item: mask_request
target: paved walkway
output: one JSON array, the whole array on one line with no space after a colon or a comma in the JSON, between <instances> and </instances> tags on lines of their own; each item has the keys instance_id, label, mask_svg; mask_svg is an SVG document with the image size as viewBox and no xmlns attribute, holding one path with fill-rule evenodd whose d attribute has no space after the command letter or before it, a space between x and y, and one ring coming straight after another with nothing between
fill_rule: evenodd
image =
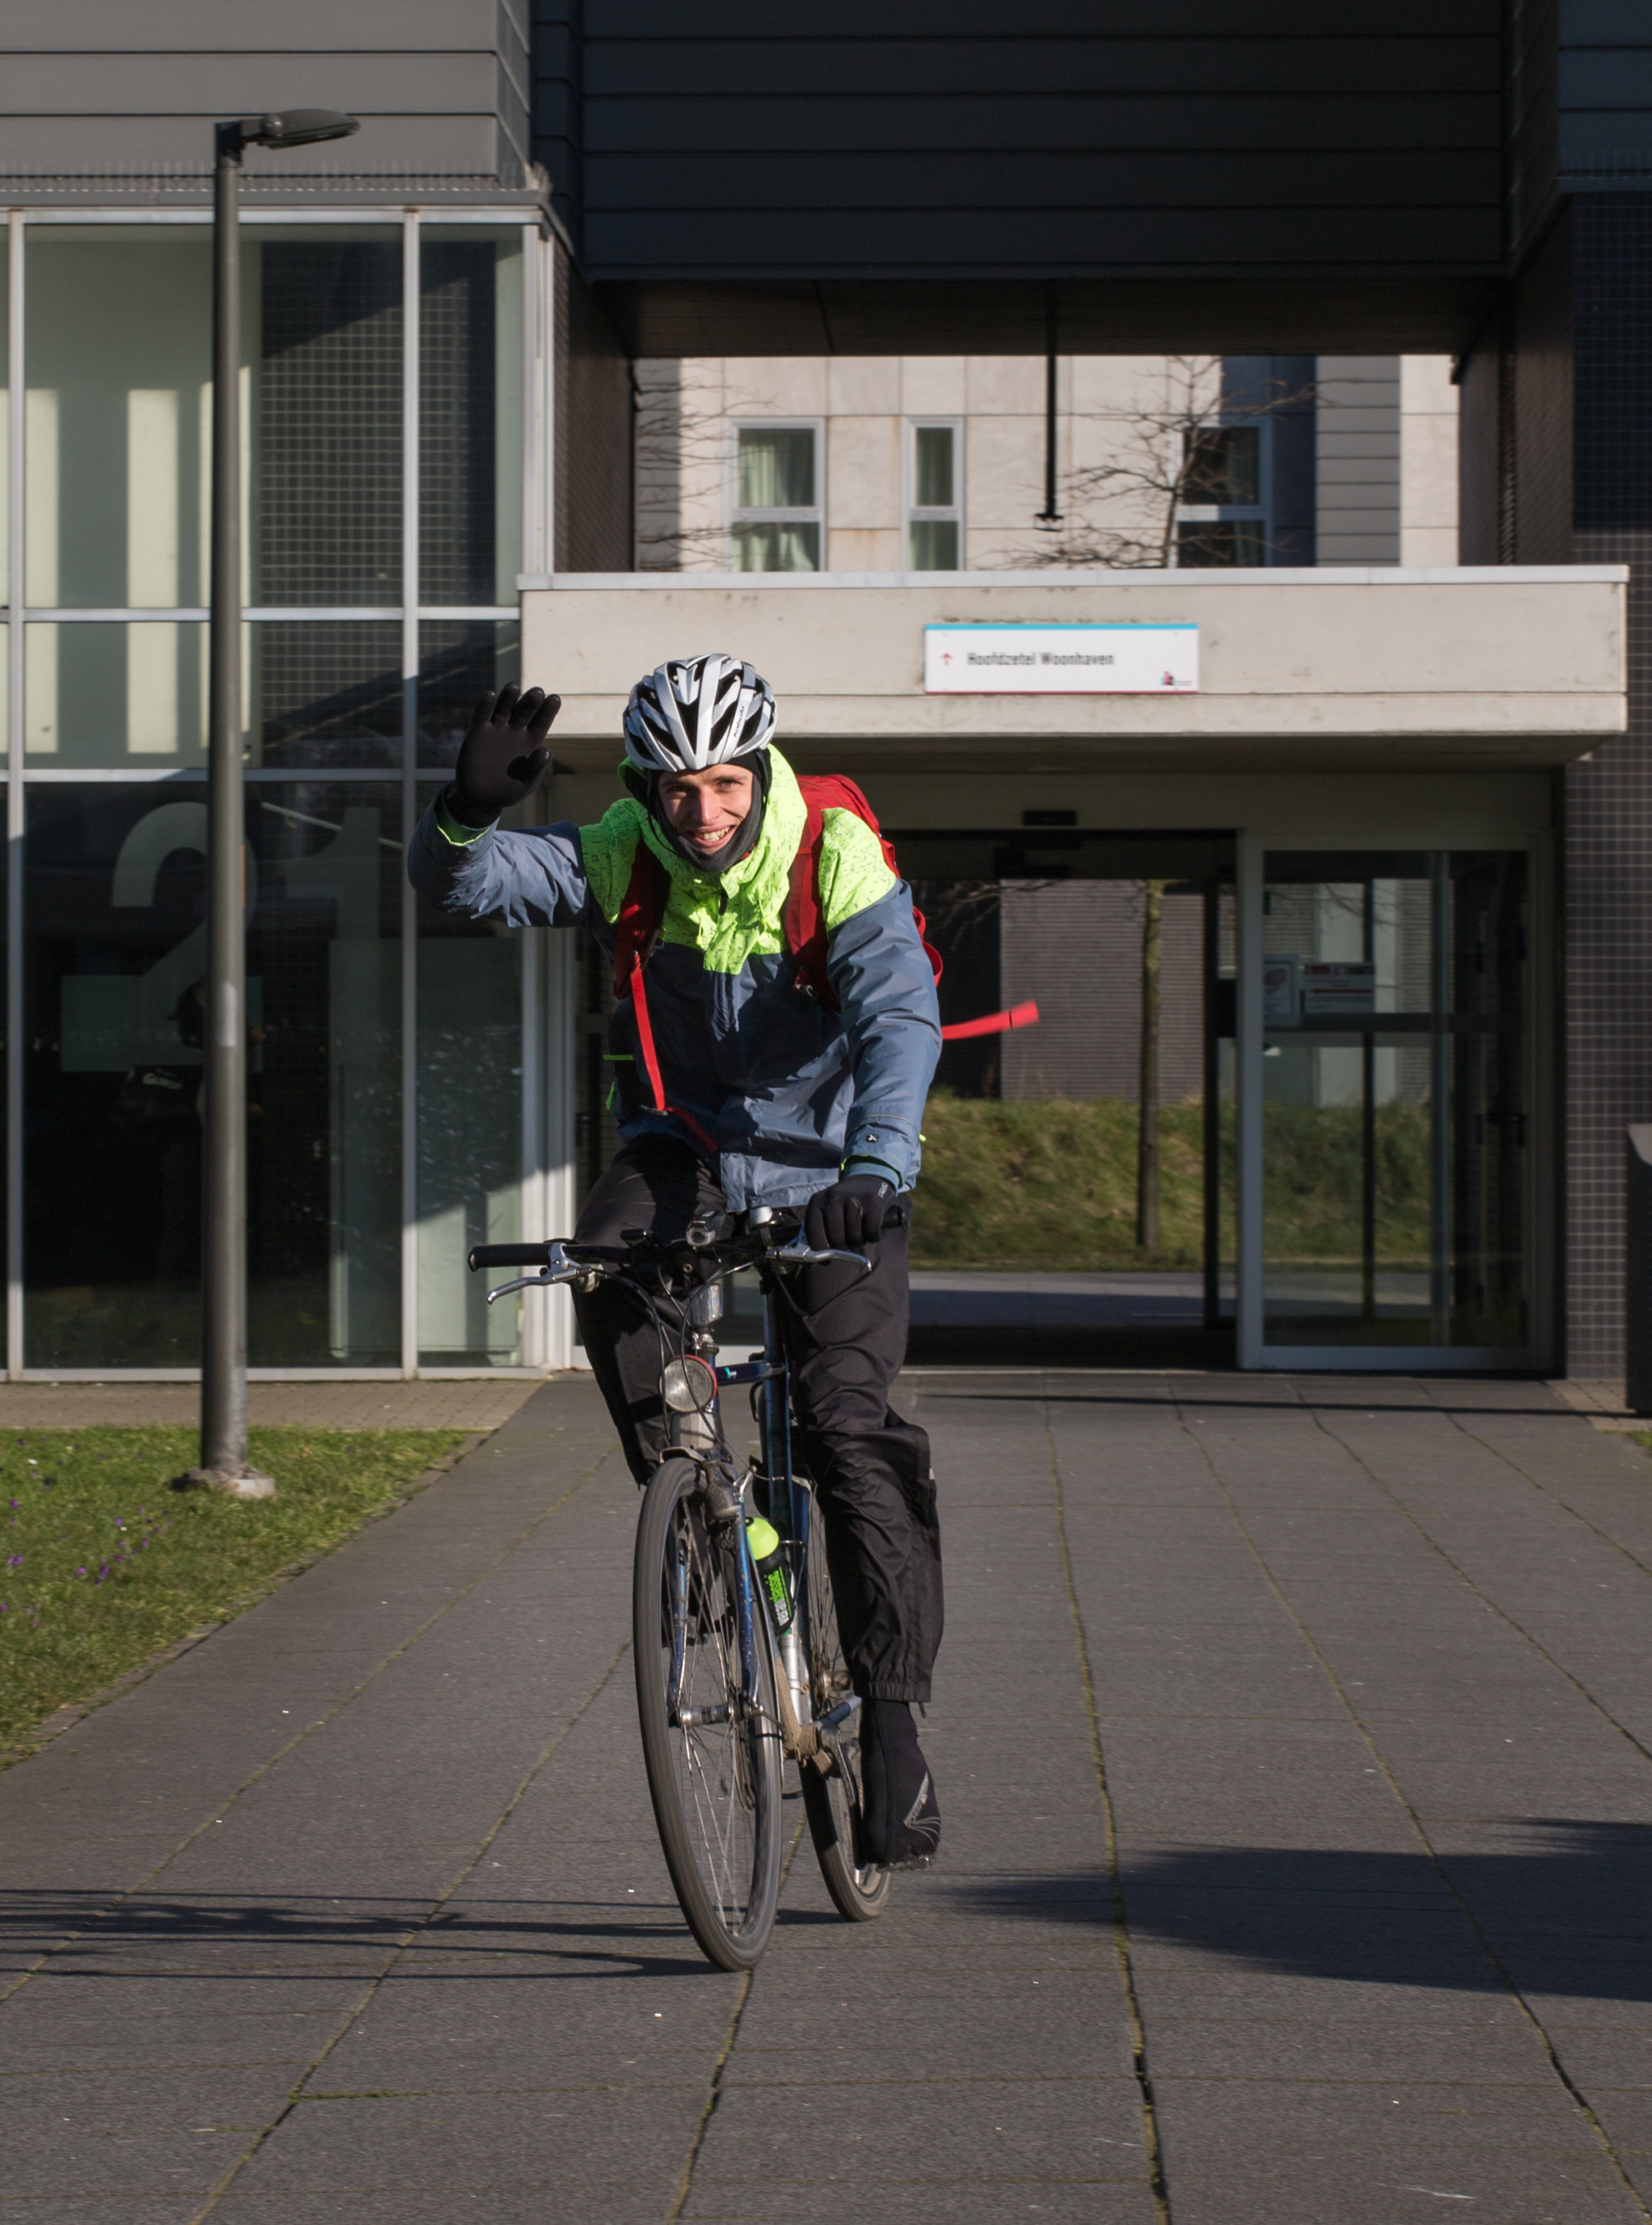
<instances>
[{"instance_id":1,"label":"paved walkway","mask_svg":"<svg viewBox=\"0 0 1652 2225\"><path fill-rule=\"evenodd\" d=\"M0 2025L3 2225L662 2225L668 2218L1043 2225L1392 2225L1456 2215L1508 2225L1630 2225L1652 2203L1652 1461L1536 1385L1032 1374L913 1375L906 1397L934 1435L949 1548L949 1634L926 1736L945 1806L945 1866L901 1881L881 1925L838 1923L800 1850L772 1951L749 1985L705 1968L677 1919L649 1823L628 1680L627 1581L634 1506L587 1383L556 1382L419 1498L0 1780L0 1857L10 1932Z\"/></svg>"}]
</instances>

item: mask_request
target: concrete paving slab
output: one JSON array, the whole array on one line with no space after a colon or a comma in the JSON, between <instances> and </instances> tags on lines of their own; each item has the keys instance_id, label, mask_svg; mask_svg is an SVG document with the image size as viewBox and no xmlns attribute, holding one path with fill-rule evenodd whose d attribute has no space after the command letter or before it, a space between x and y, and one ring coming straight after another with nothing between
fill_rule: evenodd
<instances>
[{"instance_id":1,"label":"concrete paving slab","mask_svg":"<svg viewBox=\"0 0 1652 2225\"><path fill-rule=\"evenodd\" d=\"M1133 2082L952 2077L945 2082L857 2078L818 2089L810 2115L819 2116L816 2137L799 2141L796 2119L776 2087L747 2085L724 2088L695 2175L696 2189L709 2199L720 2186L763 2184L770 2198L817 2181L822 2146L830 2149L833 2177L839 2185L894 2188L912 2182L914 2149L932 2160L925 2178L942 2177L962 2200L974 2188L977 2201L1009 2184L1055 2181L1138 2180L1145 2175L1138 2098Z\"/></svg>"},{"instance_id":2,"label":"concrete paving slab","mask_svg":"<svg viewBox=\"0 0 1652 2225\"><path fill-rule=\"evenodd\" d=\"M1250 2188L1251 2214L1285 2225L1390 2225L1460 2208L1519 2225L1566 2225L1577 2217L1630 2225L1642 2213L1624 2176L1596 2134L1558 2099L1548 2103L1526 2083L1511 2089L1404 2085L1393 2081L1276 2083L1251 2080L1183 2082L1171 2079L1157 2084L1167 2176L1178 2189L1178 2225L1217 2225L1231 2216L1235 2179Z\"/></svg>"},{"instance_id":3,"label":"concrete paving slab","mask_svg":"<svg viewBox=\"0 0 1652 2225\"><path fill-rule=\"evenodd\" d=\"M788 2186L778 2195L746 2184L720 2185L703 2193L697 2185L682 2215L693 2221L728 2221L733 2225L786 2225L789 2220L831 2221L833 2225L888 2225L892 2216L903 2225L956 2225L959 2219L992 2220L1036 2218L1045 2225L1155 2225L1160 2215L1146 2182L1091 2181L1065 2184L1045 2179L963 2182L941 2181L864 2187L825 2173L813 2187Z\"/></svg>"},{"instance_id":4,"label":"concrete paving slab","mask_svg":"<svg viewBox=\"0 0 1652 2225\"><path fill-rule=\"evenodd\" d=\"M10 2199L0 2194L0 2225L42 2225L43 2217L50 2216L53 2225L188 2225L198 2207L192 2196L149 2197L135 2195L111 2200L53 2195L48 2208L34 2198Z\"/></svg>"}]
</instances>

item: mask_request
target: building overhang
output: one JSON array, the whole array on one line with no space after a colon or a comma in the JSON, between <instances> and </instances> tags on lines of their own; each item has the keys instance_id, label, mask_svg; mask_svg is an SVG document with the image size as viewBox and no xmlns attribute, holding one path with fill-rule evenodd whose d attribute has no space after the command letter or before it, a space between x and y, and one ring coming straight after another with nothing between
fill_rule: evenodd
<instances>
[{"instance_id":1,"label":"building overhang","mask_svg":"<svg viewBox=\"0 0 1652 2225\"><path fill-rule=\"evenodd\" d=\"M565 699L553 741L558 763L575 772L614 767L626 695L637 677L668 658L720 648L753 662L779 699L780 747L802 768L859 771L1528 771L1565 765L1625 730L1625 567L1572 567L910 575L565 574L522 579L523 674ZM944 625L1194 624L1199 630L1199 692L1169 694L939 694L925 692L925 628Z\"/></svg>"},{"instance_id":2,"label":"building overhang","mask_svg":"<svg viewBox=\"0 0 1652 2225\"><path fill-rule=\"evenodd\" d=\"M581 266L634 356L971 354L1043 355L1054 315L1062 354L1466 353L1495 313L1507 280L1503 258L1443 273L1436 269L1390 272L1325 263L1289 273L1271 267L1236 273L1232 261L1146 275L1133 264L1090 272L1030 269L1025 263L931 278L914 276L851 278L834 269L799 276L794 257L785 272L740 277L713 266L636 270L587 253Z\"/></svg>"}]
</instances>

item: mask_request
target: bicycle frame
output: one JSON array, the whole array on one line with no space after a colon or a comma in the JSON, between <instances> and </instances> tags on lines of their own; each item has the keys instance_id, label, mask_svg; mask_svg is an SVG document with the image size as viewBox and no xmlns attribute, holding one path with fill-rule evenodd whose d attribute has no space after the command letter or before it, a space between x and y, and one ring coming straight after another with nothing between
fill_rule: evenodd
<instances>
[{"instance_id":1,"label":"bicycle frame","mask_svg":"<svg viewBox=\"0 0 1652 2225\"><path fill-rule=\"evenodd\" d=\"M717 1390L707 1407L671 1410L673 1445L702 1463L713 1450L727 1452L720 1411L720 1392L734 1387L758 1387L759 1463L740 1490L757 1479L763 1487L768 1520L779 1535L794 1606L790 1628L781 1631L766 1589L758 1585L744 1522L740 1523L736 1594L742 1705L758 1714L762 1710L757 1598L763 1597L764 1638L790 1695L796 1736L787 1741L800 1763L816 1753L822 1737L835 1750L836 1732L860 1703L853 1698L817 1724L812 1690L808 1556L812 1547L813 1491L799 1485L793 1469L789 1369L781 1327L779 1262L855 1258L864 1269L871 1264L858 1253L806 1252L800 1237L793 1245L766 1252L736 1252L734 1264L776 1261L764 1271L765 1348L760 1359L718 1366L713 1323L721 1314L720 1285L735 1268L728 1265L690 1289L682 1307L681 1357L690 1354L710 1367ZM488 1292L488 1304L513 1291L575 1280L599 1255L554 1241L546 1245L475 1247L470 1265L537 1263L541 1271ZM673 1714L680 1710L687 1605L686 1580L673 1604L674 1630L669 1700ZM705 1234L690 1229L687 1246L703 1258L717 1256L708 1226ZM717 1304L698 1310L692 1299L713 1293ZM760 1212L753 1217L760 1225L771 1217ZM652 1306L648 1292L633 1285Z\"/></svg>"}]
</instances>

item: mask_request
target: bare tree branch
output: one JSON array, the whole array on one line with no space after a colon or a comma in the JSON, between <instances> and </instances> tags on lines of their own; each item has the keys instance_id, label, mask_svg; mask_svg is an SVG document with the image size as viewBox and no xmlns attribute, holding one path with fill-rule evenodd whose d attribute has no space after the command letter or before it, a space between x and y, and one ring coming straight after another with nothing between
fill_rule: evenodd
<instances>
[{"instance_id":1,"label":"bare tree branch","mask_svg":"<svg viewBox=\"0 0 1652 2225\"><path fill-rule=\"evenodd\" d=\"M1203 494L1198 480L1211 470L1212 428L1248 424L1312 401L1312 387L1270 393L1260 402L1237 403L1222 398L1222 357L1173 356L1165 359L1166 384L1162 403L1144 402L1105 420L1119 429L1118 446L1099 462L1071 468L1063 479L1062 515L1034 528L1036 538L1008 551L1005 568L1169 568L1176 564L1178 525L1182 510Z\"/></svg>"}]
</instances>

